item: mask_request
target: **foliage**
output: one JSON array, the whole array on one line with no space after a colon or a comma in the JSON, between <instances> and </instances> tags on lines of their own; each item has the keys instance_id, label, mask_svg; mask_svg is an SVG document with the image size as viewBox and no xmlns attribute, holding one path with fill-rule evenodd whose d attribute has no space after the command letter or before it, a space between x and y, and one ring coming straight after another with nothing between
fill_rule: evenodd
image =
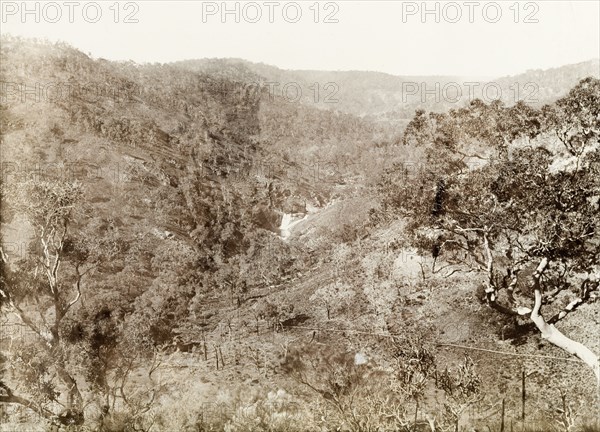
<instances>
[{"instance_id":1,"label":"foliage","mask_svg":"<svg viewBox=\"0 0 600 432\"><path fill-rule=\"evenodd\" d=\"M538 128L541 114L534 110L517 106L513 108L489 107L477 103L466 109L443 114L432 114L433 123L425 119L425 113L418 113L405 135L405 139L430 148L429 161L433 164L421 167L410 182L399 181L398 173L391 172L382 185L383 198L389 210L407 218L413 244L436 257L441 254L461 251L466 254L460 263L488 273L491 283L499 279L546 256L554 264L557 271L568 269L570 273L594 272L599 252L597 235L600 222L598 215L599 165L600 149L594 127L581 127L590 136L579 153L576 166L560 168L561 154L549 143L551 136ZM585 117L590 115L588 105L578 104L573 100L599 101L600 97L593 79L586 79L567 96L556 103L559 108L571 107L575 116ZM462 155L475 146L489 152L489 160L472 169L465 165ZM518 144L524 132L528 140L537 137L535 145L524 147ZM522 128L529 124L537 126L525 133ZM494 268L488 268L490 254ZM478 121L471 127L467 127L474 118ZM495 129L486 125L503 125Z\"/></svg>"}]
</instances>

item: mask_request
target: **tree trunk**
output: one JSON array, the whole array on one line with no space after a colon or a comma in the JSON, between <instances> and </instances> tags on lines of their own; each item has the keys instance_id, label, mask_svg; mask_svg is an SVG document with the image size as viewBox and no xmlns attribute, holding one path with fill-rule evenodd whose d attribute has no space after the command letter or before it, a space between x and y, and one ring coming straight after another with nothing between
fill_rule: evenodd
<instances>
[{"instance_id":1,"label":"tree trunk","mask_svg":"<svg viewBox=\"0 0 600 432\"><path fill-rule=\"evenodd\" d=\"M597 355L584 345L569 338L558 330L553 324L548 324L540 313L542 301L542 296L540 288L539 280L549 261L545 257L538 266L533 276L534 282L535 304L530 316L532 320L541 333L543 338L558 347L578 357L592 369L598 382L600 383L600 370L599 359Z\"/></svg>"},{"instance_id":2,"label":"tree trunk","mask_svg":"<svg viewBox=\"0 0 600 432\"><path fill-rule=\"evenodd\" d=\"M600 382L600 368L598 356L584 345L571 339L562 333L552 324L548 324L539 312L541 306L542 296L540 290L535 290L535 305L531 315L531 319L540 331L543 338L558 347L578 357L592 369L598 381Z\"/></svg>"}]
</instances>

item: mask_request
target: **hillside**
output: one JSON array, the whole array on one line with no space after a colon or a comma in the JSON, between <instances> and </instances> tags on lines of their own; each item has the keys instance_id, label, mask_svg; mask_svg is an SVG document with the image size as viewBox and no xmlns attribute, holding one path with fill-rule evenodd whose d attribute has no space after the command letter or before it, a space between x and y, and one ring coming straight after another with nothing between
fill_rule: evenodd
<instances>
[{"instance_id":1,"label":"hillside","mask_svg":"<svg viewBox=\"0 0 600 432\"><path fill-rule=\"evenodd\" d=\"M442 111L459 106L464 106L473 98L495 98L499 96L505 103L512 104L519 100L541 105L552 102L566 93L580 80L588 76L600 76L599 59L547 70L532 70L518 75L491 79L475 77L443 76L396 76L378 72L356 71L330 71L286 70L260 63L254 63L239 59L203 59L178 62L174 65L190 70L233 76L239 81L271 83L272 93L282 96L286 84L294 85L286 92L290 99L296 99L296 84L301 90L301 102L322 109L331 109L363 117L367 116L396 123L401 119L409 120L417 108ZM486 89L487 84L493 85Z\"/></svg>"},{"instance_id":2,"label":"hillside","mask_svg":"<svg viewBox=\"0 0 600 432\"><path fill-rule=\"evenodd\" d=\"M589 76L600 77L600 59L594 59L589 61L545 70L529 70L521 74L509 77L500 77L494 80L499 84L505 93L514 95L514 91L510 92L511 85L518 83L522 84L521 91L525 90L532 93L526 93L524 96L530 95L531 102L535 105L541 105L553 102L560 97L564 96L577 82ZM528 89L523 88L525 83L534 83L535 87Z\"/></svg>"},{"instance_id":3,"label":"hillside","mask_svg":"<svg viewBox=\"0 0 600 432\"><path fill-rule=\"evenodd\" d=\"M443 428L499 427L502 416L523 427L521 409L539 430L556 430L572 418L578 427L593 423L599 395L590 368L540 336L526 316L502 315L481 287L502 279L514 256L524 277L532 276L532 262L546 252L555 263L543 281L559 288L546 296L544 307L549 318L573 303L566 319L554 322L563 332L598 354L599 303L595 301L598 248L598 80L579 81L599 71L593 62L496 80L505 88L514 80L538 82L544 102L560 101L544 110L523 105L470 103L461 109L440 113L456 106L402 99L402 82L450 82L454 77L401 77L369 72L286 71L241 60L193 60L171 64L136 64L94 59L67 45L4 37L1 46L2 103L0 112L2 179L2 380L1 430L46 430L50 421L69 429L89 426L104 431L139 430L332 430L375 431L379 426L401 431L426 426L432 417ZM296 102L249 82L296 82L307 92ZM486 259L483 247L494 250L495 266L465 268L460 246L442 255L441 247L459 242L476 260ZM339 103L311 100L310 84L338 83ZM514 296L530 308L533 298L522 278ZM508 229L479 238L480 224ZM573 127L563 137L567 150L555 137L567 124ZM522 406L522 372L526 376L527 406ZM589 111L567 110L576 99ZM534 230L542 226L553 234L546 237ZM525 187L510 180L527 179Z\"/></svg>"}]
</instances>

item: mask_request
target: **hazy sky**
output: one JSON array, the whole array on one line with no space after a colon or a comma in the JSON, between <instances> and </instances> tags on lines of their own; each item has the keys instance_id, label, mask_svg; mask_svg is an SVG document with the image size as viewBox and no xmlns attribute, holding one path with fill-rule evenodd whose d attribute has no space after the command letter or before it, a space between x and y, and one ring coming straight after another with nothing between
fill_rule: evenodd
<instances>
[{"instance_id":1,"label":"hazy sky","mask_svg":"<svg viewBox=\"0 0 600 432\"><path fill-rule=\"evenodd\" d=\"M165 62L202 57L237 57L290 69L357 70L381 71L399 75L451 75L495 77L520 73L528 69L555 67L600 57L600 1L556 1L518 2L510 0L494 2L482 1L467 2L344 1L330 2L300 1L296 3L284 1L231 2L171 1L99 2L26 2L27 13L23 16L23 1L2 1L2 33L65 41L87 53L112 60L133 60L137 62ZM223 9L234 11L222 17ZM424 8L430 12L422 16Z\"/></svg>"}]
</instances>

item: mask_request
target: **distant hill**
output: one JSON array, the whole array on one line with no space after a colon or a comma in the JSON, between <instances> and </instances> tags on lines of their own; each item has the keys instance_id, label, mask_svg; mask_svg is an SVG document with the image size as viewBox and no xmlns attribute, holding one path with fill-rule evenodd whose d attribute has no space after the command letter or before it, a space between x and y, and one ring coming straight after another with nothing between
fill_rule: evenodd
<instances>
[{"instance_id":1,"label":"distant hill","mask_svg":"<svg viewBox=\"0 0 600 432\"><path fill-rule=\"evenodd\" d=\"M588 76L600 77L600 64L598 59L546 70L531 70L522 74L489 80L473 77L445 76L397 76L379 72L361 71L332 71L286 70L261 63L255 63L240 59L200 59L175 62L176 66L195 71L213 74L218 72L222 76L248 82L274 83L271 88L280 96L284 85L289 84L287 95L290 99L296 98L296 86L301 89L301 102L323 109L331 109L377 120L392 121L412 118L415 110L420 108L428 110L443 111L467 103L470 96L475 97L493 99L498 96L509 105L522 98L535 105L548 103L567 93L579 80Z\"/></svg>"},{"instance_id":2,"label":"distant hill","mask_svg":"<svg viewBox=\"0 0 600 432\"><path fill-rule=\"evenodd\" d=\"M261 63L254 63L239 59L201 59L178 62L174 65L191 70L209 73L214 70L227 71L228 75L237 75L238 79L248 79L266 83L278 83L272 86L275 94L282 95L284 85L288 85L286 96L293 100L296 96L296 89L301 88L301 102L325 109L337 110L359 116L378 115L392 111L400 112L403 117L411 117L413 113L412 107L420 101L420 94L413 94L413 83L425 83L427 88L435 88L436 83L463 82L463 78L448 76L396 76L380 72L360 71L324 71L302 70L285 70Z\"/></svg>"},{"instance_id":3,"label":"distant hill","mask_svg":"<svg viewBox=\"0 0 600 432\"><path fill-rule=\"evenodd\" d=\"M574 85L582 79L591 76L600 78L600 59L594 59L588 61L545 70L539 69L529 70L524 73L513 76L501 77L494 80L503 90L503 94L507 94L506 101L510 101L514 94L510 87L515 88L515 84L519 83L521 91L520 96L525 98L529 97L528 101L535 105L541 105L553 102L557 99L565 95ZM524 88L527 83L533 83L534 87Z\"/></svg>"}]
</instances>

